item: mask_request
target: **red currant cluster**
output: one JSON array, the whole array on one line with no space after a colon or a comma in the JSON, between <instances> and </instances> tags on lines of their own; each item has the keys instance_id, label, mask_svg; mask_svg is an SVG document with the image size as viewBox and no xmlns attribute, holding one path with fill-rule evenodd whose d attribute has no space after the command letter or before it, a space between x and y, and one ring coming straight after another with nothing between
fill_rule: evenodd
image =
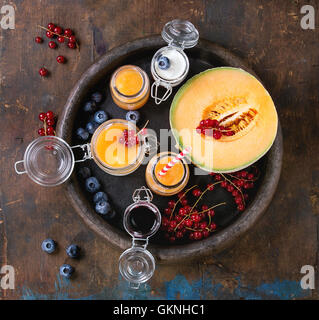
<instances>
[{"instance_id":1,"label":"red currant cluster","mask_svg":"<svg viewBox=\"0 0 319 320\"><path fill-rule=\"evenodd\" d=\"M196 185L178 194L178 200L171 200L168 202L168 206L164 211L165 216L162 217L162 222L161 229L165 232L164 235L171 243L181 239L198 240L209 237L210 234L215 231L217 227L213 220L215 213L214 209L219 206L226 204L227 203L220 203L210 207L206 205L199 206L198 203L206 192L214 190L214 185L216 184L211 183L206 186L206 189L202 192L198 186ZM191 193L197 199L191 207L190 202L187 196Z\"/></svg>"},{"instance_id":2,"label":"red currant cluster","mask_svg":"<svg viewBox=\"0 0 319 320\"><path fill-rule=\"evenodd\" d=\"M39 113L39 120L43 122L44 123L44 127L42 127L39 129L38 130L38 134L41 136L55 136L55 127L56 121L54 113L52 111L48 111L45 113L43 112Z\"/></svg>"},{"instance_id":3,"label":"red currant cluster","mask_svg":"<svg viewBox=\"0 0 319 320\"><path fill-rule=\"evenodd\" d=\"M219 185L227 191L232 194L235 203L239 212L245 211L246 203L249 197L248 191L254 187L254 183L259 177L259 171L257 167L253 167L248 170L244 170L233 173L224 174L210 173L213 178L213 183L208 183L204 192L196 185L178 194L178 200L169 200L168 206L164 211L164 215L162 218L162 224L161 229L165 232L164 236L171 242L184 239L195 240L200 240L207 237L216 230L216 224L212 221L215 214L214 209L219 206L227 204L225 202L217 204L211 207L204 204L200 206L199 202L206 193L215 189L215 186ZM196 200L192 207L187 196L191 193Z\"/></svg>"},{"instance_id":4,"label":"red currant cluster","mask_svg":"<svg viewBox=\"0 0 319 320\"><path fill-rule=\"evenodd\" d=\"M233 173L223 174L209 173L213 178L215 182L219 182L221 187L230 193L231 193L237 206L238 211L243 212L246 206L246 201L248 200L249 196L247 192L254 187L254 183L259 177L259 171L257 167L252 167L251 172L247 170L238 171Z\"/></svg>"},{"instance_id":5,"label":"red currant cluster","mask_svg":"<svg viewBox=\"0 0 319 320\"><path fill-rule=\"evenodd\" d=\"M139 144L139 139L137 135L135 130L130 130L124 129L123 132L122 136L119 139L119 143L123 144L127 147L131 147Z\"/></svg>"},{"instance_id":6,"label":"red currant cluster","mask_svg":"<svg viewBox=\"0 0 319 320\"><path fill-rule=\"evenodd\" d=\"M223 136L221 135L227 136L231 136L235 134L230 128L225 128L224 126L220 126L218 120L214 119L204 119L206 120L201 120L198 127L196 128L196 132L205 136L211 136L215 139L217 140L221 138Z\"/></svg>"},{"instance_id":7,"label":"red currant cluster","mask_svg":"<svg viewBox=\"0 0 319 320\"><path fill-rule=\"evenodd\" d=\"M40 26L42 29L46 30L46 34L47 38L52 39L56 37L58 42L63 44L67 39L67 45L70 49L74 49L78 47L78 45L75 37L72 30L68 28L63 31L63 29L59 26L54 25L53 23L48 23L47 28ZM56 57L56 59L58 63L64 64L66 62L66 58L64 56L60 55ZM43 67L39 70L39 74L44 77L48 75L49 71L45 68ZM48 43L49 48L54 49L58 48L57 47L57 43L51 40ZM43 42L43 39L38 36L35 38L35 42L39 44Z\"/></svg>"}]
</instances>

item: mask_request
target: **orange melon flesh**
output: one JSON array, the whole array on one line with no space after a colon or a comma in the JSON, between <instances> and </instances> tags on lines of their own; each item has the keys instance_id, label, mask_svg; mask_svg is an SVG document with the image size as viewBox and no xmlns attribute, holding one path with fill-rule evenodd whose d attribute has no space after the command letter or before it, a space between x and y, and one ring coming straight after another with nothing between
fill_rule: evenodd
<instances>
[{"instance_id":1,"label":"orange melon flesh","mask_svg":"<svg viewBox=\"0 0 319 320\"><path fill-rule=\"evenodd\" d=\"M250 165L262 157L270 148L276 136L278 123L277 112L271 97L261 83L254 77L241 69L226 67L221 67L207 70L193 77L181 87L175 96L170 109L170 124L175 138L181 150L188 146L193 148L190 155L192 162L203 170L217 172L230 172L242 169ZM237 112L234 117L252 109L256 114L255 118L249 122L247 126L232 137L226 137L219 140L196 133L195 130L208 110L219 110L216 106L227 108L227 104L230 100L236 103L230 103L229 110L220 116L219 120L228 115L231 117L233 113Z\"/></svg>"}]
</instances>

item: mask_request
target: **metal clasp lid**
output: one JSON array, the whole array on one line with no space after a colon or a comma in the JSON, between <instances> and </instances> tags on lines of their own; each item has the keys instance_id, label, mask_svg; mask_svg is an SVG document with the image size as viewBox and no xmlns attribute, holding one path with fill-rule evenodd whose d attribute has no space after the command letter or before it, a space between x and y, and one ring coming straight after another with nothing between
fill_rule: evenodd
<instances>
[{"instance_id":1,"label":"metal clasp lid","mask_svg":"<svg viewBox=\"0 0 319 320\"><path fill-rule=\"evenodd\" d=\"M86 143L88 144L78 145L72 146L71 149L80 148L84 153L83 159L78 160L73 161L76 163L83 162L89 159L92 159L92 156L90 147L90 143Z\"/></svg>"},{"instance_id":2,"label":"metal clasp lid","mask_svg":"<svg viewBox=\"0 0 319 320\"><path fill-rule=\"evenodd\" d=\"M132 197L133 201L136 202L144 201L151 202L153 199L153 195L151 191L147 188L144 186L143 186L140 188L135 190ZM143 194L144 192L144 196Z\"/></svg>"}]
</instances>

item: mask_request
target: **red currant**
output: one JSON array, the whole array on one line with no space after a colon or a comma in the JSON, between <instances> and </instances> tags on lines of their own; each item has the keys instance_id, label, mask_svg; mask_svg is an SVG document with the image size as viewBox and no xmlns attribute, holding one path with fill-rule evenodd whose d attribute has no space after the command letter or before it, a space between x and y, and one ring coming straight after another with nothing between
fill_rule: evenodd
<instances>
[{"instance_id":1,"label":"red currant","mask_svg":"<svg viewBox=\"0 0 319 320\"><path fill-rule=\"evenodd\" d=\"M63 36L59 36L57 39L58 42L60 43L64 43L65 42L65 38Z\"/></svg>"},{"instance_id":2,"label":"red currant","mask_svg":"<svg viewBox=\"0 0 319 320\"><path fill-rule=\"evenodd\" d=\"M49 48L54 49L58 46L57 45L54 41L50 41L48 44Z\"/></svg>"},{"instance_id":3,"label":"red currant","mask_svg":"<svg viewBox=\"0 0 319 320\"><path fill-rule=\"evenodd\" d=\"M236 197L236 196L240 195L239 194L238 190L235 190L232 192L232 196Z\"/></svg>"},{"instance_id":4,"label":"red currant","mask_svg":"<svg viewBox=\"0 0 319 320\"><path fill-rule=\"evenodd\" d=\"M181 202L182 206L186 206L188 204L188 200L186 199L182 199Z\"/></svg>"},{"instance_id":5,"label":"red currant","mask_svg":"<svg viewBox=\"0 0 319 320\"><path fill-rule=\"evenodd\" d=\"M73 33L71 29L68 28L64 30L64 35L68 37L72 36Z\"/></svg>"},{"instance_id":6,"label":"red currant","mask_svg":"<svg viewBox=\"0 0 319 320\"><path fill-rule=\"evenodd\" d=\"M206 213L211 217L213 217L215 215L215 211L212 209L211 209Z\"/></svg>"},{"instance_id":7,"label":"red currant","mask_svg":"<svg viewBox=\"0 0 319 320\"><path fill-rule=\"evenodd\" d=\"M184 220L184 225L187 227L191 227L193 225L193 221L190 219L186 219L188 220Z\"/></svg>"},{"instance_id":8,"label":"red currant","mask_svg":"<svg viewBox=\"0 0 319 320\"><path fill-rule=\"evenodd\" d=\"M76 39L74 35L71 35L69 38L69 42L71 43L75 43L76 41Z\"/></svg>"},{"instance_id":9,"label":"red currant","mask_svg":"<svg viewBox=\"0 0 319 320\"><path fill-rule=\"evenodd\" d=\"M176 238L181 239L179 238L183 238L183 233L181 231L177 231L176 234Z\"/></svg>"},{"instance_id":10,"label":"red currant","mask_svg":"<svg viewBox=\"0 0 319 320\"><path fill-rule=\"evenodd\" d=\"M192 214L191 217L192 221L195 222L195 223L200 221L201 219L199 215L197 214Z\"/></svg>"},{"instance_id":11,"label":"red currant","mask_svg":"<svg viewBox=\"0 0 319 320\"><path fill-rule=\"evenodd\" d=\"M183 207L185 208L183 209L185 209L187 214L190 213L191 209L192 208L188 205L187 205Z\"/></svg>"},{"instance_id":12,"label":"red currant","mask_svg":"<svg viewBox=\"0 0 319 320\"><path fill-rule=\"evenodd\" d=\"M53 117L52 119L47 118L46 121L47 125L50 126L54 126L55 125L55 121Z\"/></svg>"},{"instance_id":13,"label":"red currant","mask_svg":"<svg viewBox=\"0 0 319 320\"><path fill-rule=\"evenodd\" d=\"M198 197L201 195L201 190L199 189L194 189L192 192L193 196Z\"/></svg>"},{"instance_id":14,"label":"red currant","mask_svg":"<svg viewBox=\"0 0 319 320\"><path fill-rule=\"evenodd\" d=\"M46 117L46 114L43 112L39 113L39 117L38 115L40 121L44 121Z\"/></svg>"},{"instance_id":15,"label":"red currant","mask_svg":"<svg viewBox=\"0 0 319 320\"><path fill-rule=\"evenodd\" d=\"M248 182L244 183L243 187L245 188L243 189L249 189L250 187L250 183L246 183Z\"/></svg>"},{"instance_id":16,"label":"red currant","mask_svg":"<svg viewBox=\"0 0 319 320\"><path fill-rule=\"evenodd\" d=\"M250 180L254 179L254 175L252 174L248 174L247 177L248 180Z\"/></svg>"},{"instance_id":17,"label":"red currant","mask_svg":"<svg viewBox=\"0 0 319 320\"><path fill-rule=\"evenodd\" d=\"M47 111L46 114L46 118L49 119L53 119L54 117L54 113L51 111Z\"/></svg>"},{"instance_id":18,"label":"red currant","mask_svg":"<svg viewBox=\"0 0 319 320\"><path fill-rule=\"evenodd\" d=\"M166 208L165 207L164 212L166 215L170 215L172 211L171 208Z\"/></svg>"},{"instance_id":19,"label":"red currant","mask_svg":"<svg viewBox=\"0 0 319 320\"><path fill-rule=\"evenodd\" d=\"M54 36L54 35L51 31L47 31L46 34L47 37L49 38L53 38Z\"/></svg>"},{"instance_id":20,"label":"red currant","mask_svg":"<svg viewBox=\"0 0 319 320\"><path fill-rule=\"evenodd\" d=\"M237 209L240 211L244 211L245 207L243 204L238 204Z\"/></svg>"},{"instance_id":21,"label":"red currant","mask_svg":"<svg viewBox=\"0 0 319 320\"><path fill-rule=\"evenodd\" d=\"M62 30L63 31L61 27L57 26L56 26L53 31L55 32L53 33L60 34L58 35L62 34Z\"/></svg>"},{"instance_id":22,"label":"red currant","mask_svg":"<svg viewBox=\"0 0 319 320\"><path fill-rule=\"evenodd\" d=\"M222 133L220 131L216 130L214 130L213 135L214 139L218 140L222 137Z\"/></svg>"},{"instance_id":23,"label":"red currant","mask_svg":"<svg viewBox=\"0 0 319 320\"><path fill-rule=\"evenodd\" d=\"M186 212L185 208L181 208L179 209L179 213L182 217L183 216L187 214L187 210Z\"/></svg>"},{"instance_id":24,"label":"red currant","mask_svg":"<svg viewBox=\"0 0 319 320\"><path fill-rule=\"evenodd\" d=\"M183 192L179 192L178 194L178 198L181 199L184 197L184 193Z\"/></svg>"},{"instance_id":25,"label":"red currant","mask_svg":"<svg viewBox=\"0 0 319 320\"><path fill-rule=\"evenodd\" d=\"M215 180L218 181L220 181L222 179L221 175L217 174L215 176Z\"/></svg>"},{"instance_id":26,"label":"red currant","mask_svg":"<svg viewBox=\"0 0 319 320\"><path fill-rule=\"evenodd\" d=\"M37 36L35 39L35 42L40 44L41 42L42 44L43 40L41 37Z\"/></svg>"},{"instance_id":27,"label":"red currant","mask_svg":"<svg viewBox=\"0 0 319 320\"><path fill-rule=\"evenodd\" d=\"M47 25L47 29L52 30L50 31L54 31L55 27L56 26L52 23L50 23Z\"/></svg>"},{"instance_id":28,"label":"red currant","mask_svg":"<svg viewBox=\"0 0 319 320\"><path fill-rule=\"evenodd\" d=\"M205 229L207 226L207 222L203 221L205 222L201 222L199 226L201 229Z\"/></svg>"},{"instance_id":29,"label":"red currant","mask_svg":"<svg viewBox=\"0 0 319 320\"><path fill-rule=\"evenodd\" d=\"M202 128L201 127L197 127L196 130L197 133L200 134L202 133Z\"/></svg>"},{"instance_id":30,"label":"red currant","mask_svg":"<svg viewBox=\"0 0 319 320\"><path fill-rule=\"evenodd\" d=\"M234 187L232 185L228 185L227 188L228 193L229 192L233 192L234 191Z\"/></svg>"},{"instance_id":31,"label":"red currant","mask_svg":"<svg viewBox=\"0 0 319 320\"><path fill-rule=\"evenodd\" d=\"M211 191L215 190L214 189L214 184L211 183L207 185L207 189Z\"/></svg>"},{"instance_id":32,"label":"red currant","mask_svg":"<svg viewBox=\"0 0 319 320\"><path fill-rule=\"evenodd\" d=\"M215 230L217 227L215 223L211 223L210 228L212 229L210 230Z\"/></svg>"},{"instance_id":33,"label":"red currant","mask_svg":"<svg viewBox=\"0 0 319 320\"><path fill-rule=\"evenodd\" d=\"M50 126L48 126L46 130L47 135L54 135L54 128Z\"/></svg>"},{"instance_id":34,"label":"red currant","mask_svg":"<svg viewBox=\"0 0 319 320\"><path fill-rule=\"evenodd\" d=\"M198 240L202 239L203 234L202 236L202 232L198 231L195 231L194 234L194 240Z\"/></svg>"},{"instance_id":35,"label":"red currant","mask_svg":"<svg viewBox=\"0 0 319 320\"><path fill-rule=\"evenodd\" d=\"M222 189L223 188L227 188L228 184L227 181L222 181L221 184Z\"/></svg>"},{"instance_id":36,"label":"red currant","mask_svg":"<svg viewBox=\"0 0 319 320\"><path fill-rule=\"evenodd\" d=\"M176 220L172 220L169 224L169 226L173 229L175 229L177 226L177 221Z\"/></svg>"},{"instance_id":37,"label":"red currant","mask_svg":"<svg viewBox=\"0 0 319 320\"><path fill-rule=\"evenodd\" d=\"M174 200L170 200L168 203L168 207L170 208L174 208L174 207L176 203Z\"/></svg>"},{"instance_id":38,"label":"red currant","mask_svg":"<svg viewBox=\"0 0 319 320\"><path fill-rule=\"evenodd\" d=\"M206 205L202 205L202 211L204 211L208 210L208 206Z\"/></svg>"},{"instance_id":39,"label":"red currant","mask_svg":"<svg viewBox=\"0 0 319 320\"><path fill-rule=\"evenodd\" d=\"M210 234L208 230L203 230L203 232L202 233L204 238L208 238Z\"/></svg>"},{"instance_id":40,"label":"red currant","mask_svg":"<svg viewBox=\"0 0 319 320\"><path fill-rule=\"evenodd\" d=\"M64 56L59 55L56 59L58 63L62 63L61 64L65 63L66 60Z\"/></svg>"},{"instance_id":41,"label":"red currant","mask_svg":"<svg viewBox=\"0 0 319 320\"><path fill-rule=\"evenodd\" d=\"M45 68L40 68L39 73L42 77L44 77L48 75L48 70Z\"/></svg>"},{"instance_id":42,"label":"red currant","mask_svg":"<svg viewBox=\"0 0 319 320\"><path fill-rule=\"evenodd\" d=\"M195 239L194 236L194 232L191 232L189 235L189 240L194 240Z\"/></svg>"},{"instance_id":43,"label":"red currant","mask_svg":"<svg viewBox=\"0 0 319 320\"><path fill-rule=\"evenodd\" d=\"M68 44L67 44L70 49L75 49L76 45L74 42L68 42Z\"/></svg>"},{"instance_id":44,"label":"red currant","mask_svg":"<svg viewBox=\"0 0 319 320\"><path fill-rule=\"evenodd\" d=\"M44 128L40 128L39 130L38 128L38 135L43 136L45 136L45 132Z\"/></svg>"},{"instance_id":45,"label":"red currant","mask_svg":"<svg viewBox=\"0 0 319 320\"><path fill-rule=\"evenodd\" d=\"M242 197L241 196L237 196L235 199L235 203L237 204L241 204L242 202Z\"/></svg>"}]
</instances>

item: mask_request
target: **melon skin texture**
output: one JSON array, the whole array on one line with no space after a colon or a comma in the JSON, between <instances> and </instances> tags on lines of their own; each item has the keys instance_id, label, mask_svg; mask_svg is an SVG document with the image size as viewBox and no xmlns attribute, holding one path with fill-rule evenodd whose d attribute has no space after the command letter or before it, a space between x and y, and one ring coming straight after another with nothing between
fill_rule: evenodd
<instances>
[{"instance_id":1,"label":"melon skin texture","mask_svg":"<svg viewBox=\"0 0 319 320\"><path fill-rule=\"evenodd\" d=\"M208 172L232 172L240 170L249 166L261 158L271 147L276 137L278 126L278 118L275 106L271 97L268 92L256 78L244 70L230 67L220 67L207 70L189 79L177 92L172 102L170 110L170 125L177 144L181 150L188 146L193 148L189 156L194 165ZM208 114L225 124L236 130L235 136L225 137L219 140L196 133L196 128L201 120L206 119Z\"/></svg>"}]
</instances>

